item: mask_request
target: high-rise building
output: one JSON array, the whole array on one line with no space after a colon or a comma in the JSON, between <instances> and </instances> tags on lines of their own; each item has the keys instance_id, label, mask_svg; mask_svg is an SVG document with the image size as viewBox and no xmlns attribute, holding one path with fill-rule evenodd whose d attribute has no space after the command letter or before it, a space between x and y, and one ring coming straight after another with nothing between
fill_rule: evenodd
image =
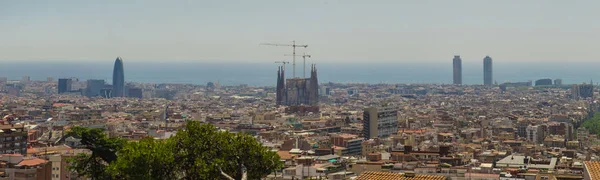
<instances>
[{"instance_id":1,"label":"high-rise building","mask_svg":"<svg viewBox=\"0 0 600 180\"><path fill-rule=\"evenodd\" d=\"M486 56L483 61L484 67L483 65L484 71L484 85L492 85L493 77L492 58L488 56Z\"/></svg>"},{"instance_id":2,"label":"high-rise building","mask_svg":"<svg viewBox=\"0 0 600 180\"><path fill-rule=\"evenodd\" d=\"M561 86L562 84L562 79L555 79L554 81L554 85L557 86Z\"/></svg>"},{"instance_id":3,"label":"high-rise building","mask_svg":"<svg viewBox=\"0 0 600 180\"><path fill-rule=\"evenodd\" d=\"M453 61L453 84L457 84L458 85L462 84L462 61L459 55L455 55Z\"/></svg>"},{"instance_id":4,"label":"high-rise building","mask_svg":"<svg viewBox=\"0 0 600 180\"><path fill-rule=\"evenodd\" d=\"M593 98L593 85L591 84L574 84L572 87L571 91L572 95L571 94L572 98L576 99L583 98Z\"/></svg>"},{"instance_id":5,"label":"high-rise building","mask_svg":"<svg viewBox=\"0 0 600 180\"><path fill-rule=\"evenodd\" d=\"M85 95L88 97L92 97L101 96L101 91L105 86L105 82L104 80L94 79L90 79L88 80L87 81L87 86L85 90Z\"/></svg>"},{"instance_id":6,"label":"high-rise building","mask_svg":"<svg viewBox=\"0 0 600 180\"><path fill-rule=\"evenodd\" d=\"M113 79L112 83L113 83L112 97L124 97L125 93L124 71L124 70L122 57L117 57L114 64L113 75Z\"/></svg>"},{"instance_id":7,"label":"high-rise building","mask_svg":"<svg viewBox=\"0 0 600 180\"><path fill-rule=\"evenodd\" d=\"M380 138L388 137L393 134L397 134L398 130L398 124L397 111L398 111L396 107L373 107L364 109L363 116L363 135L365 139L369 139Z\"/></svg>"},{"instance_id":8,"label":"high-rise building","mask_svg":"<svg viewBox=\"0 0 600 180\"><path fill-rule=\"evenodd\" d=\"M72 79L69 78L69 79L62 78L58 80L58 93L60 94L68 92L72 90Z\"/></svg>"},{"instance_id":9,"label":"high-rise building","mask_svg":"<svg viewBox=\"0 0 600 180\"><path fill-rule=\"evenodd\" d=\"M554 83L553 82L551 79L545 78L547 79L540 79L535 81L535 86L550 86Z\"/></svg>"},{"instance_id":10,"label":"high-rise building","mask_svg":"<svg viewBox=\"0 0 600 180\"><path fill-rule=\"evenodd\" d=\"M318 94L319 89L318 82L316 66L312 64L311 69L311 74L310 78L302 78L284 79L284 71L281 67L278 71L278 76L276 101L278 105L287 105L291 106L300 105L308 105L313 106L318 104Z\"/></svg>"}]
</instances>

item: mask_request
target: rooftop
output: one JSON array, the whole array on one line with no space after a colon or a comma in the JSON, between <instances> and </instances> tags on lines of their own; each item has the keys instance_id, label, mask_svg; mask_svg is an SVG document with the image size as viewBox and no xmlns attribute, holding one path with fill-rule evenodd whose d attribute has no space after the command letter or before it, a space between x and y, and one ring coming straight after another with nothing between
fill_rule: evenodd
<instances>
[{"instance_id":1,"label":"rooftop","mask_svg":"<svg viewBox=\"0 0 600 180\"><path fill-rule=\"evenodd\" d=\"M33 158L31 159L25 159L21 161L18 165L19 166L35 166L43 164L49 161L46 160L37 158Z\"/></svg>"},{"instance_id":2,"label":"rooftop","mask_svg":"<svg viewBox=\"0 0 600 180\"><path fill-rule=\"evenodd\" d=\"M585 166L587 170L587 172L591 180L595 180L600 179L600 162L596 161L585 161Z\"/></svg>"},{"instance_id":3,"label":"rooftop","mask_svg":"<svg viewBox=\"0 0 600 180\"><path fill-rule=\"evenodd\" d=\"M443 180L447 179L443 176L433 175L426 175L418 174L411 177L410 176L406 174L387 172L378 172L368 171L363 173L355 180L407 180L411 179L418 180Z\"/></svg>"}]
</instances>

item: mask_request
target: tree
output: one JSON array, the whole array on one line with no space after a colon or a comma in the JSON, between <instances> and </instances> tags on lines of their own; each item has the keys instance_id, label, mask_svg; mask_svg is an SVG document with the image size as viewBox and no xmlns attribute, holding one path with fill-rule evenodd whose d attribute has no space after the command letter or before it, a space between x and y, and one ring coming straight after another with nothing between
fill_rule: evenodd
<instances>
[{"instance_id":1,"label":"tree","mask_svg":"<svg viewBox=\"0 0 600 180\"><path fill-rule=\"evenodd\" d=\"M154 179L158 180L165 179L176 179L177 176L175 166L174 157L172 151L172 144L167 140L155 140L151 138L146 138L136 142L127 143L124 147L119 150L118 155L119 155L117 160L109 166L109 170L113 177L117 177L120 179L129 179L150 180Z\"/></svg>"},{"instance_id":2,"label":"tree","mask_svg":"<svg viewBox=\"0 0 600 180\"><path fill-rule=\"evenodd\" d=\"M279 157L276 153L263 146L251 136L244 134L220 131L210 124L204 124L194 121L189 121L183 130L178 131L176 135L172 139L175 144L175 161L178 162L179 168L183 173L184 179L219 179L223 176L222 171L235 179L242 179L244 168L247 172L248 179L259 179L282 167Z\"/></svg>"},{"instance_id":3,"label":"tree","mask_svg":"<svg viewBox=\"0 0 600 180\"><path fill-rule=\"evenodd\" d=\"M92 129L79 127L73 128L69 134L82 139L81 143L91 150L92 154L79 154L71 160L71 168L80 175L96 179L184 179L188 180L201 179L220 179L224 177L231 179L259 179L282 167L279 157L276 153L261 145L256 139L249 135L241 133L233 133L221 131L209 124L204 124L194 121L188 121L184 129L178 131L176 135L166 140L156 140L149 138L143 139L137 142L133 141L129 142L120 138L108 138L101 129Z\"/></svg>"},{"instance_id":4,"label":"tree","mask_svg":"<svg viewBox=\"0 0 600 180\"><path fill-rule=\"evenodd\" d=\"M72 136L81 139L81 144L91 151L91 154L80 154L68 160L71 164L69 168L77 173L81 176L86 176L95 179L111 179L111 175L106 172L107 165L117 160L117 156L116 152L126 143L126 140L119 138L108 138L102 129L93 129L82 127L73 127L67 134L67 136Z\"/></svg>"}]
</instances>

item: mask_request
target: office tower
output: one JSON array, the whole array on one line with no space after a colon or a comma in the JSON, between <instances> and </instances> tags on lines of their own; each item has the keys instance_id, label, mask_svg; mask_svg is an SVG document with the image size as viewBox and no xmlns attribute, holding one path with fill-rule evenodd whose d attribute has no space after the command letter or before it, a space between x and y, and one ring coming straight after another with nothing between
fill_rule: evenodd
<instances>
[{"instance_id":1,"label":"office tower","mask_svg":"<svg viewBox=\"0 0 600 180\"><path fill-rule=\"evenodd\" d=\"M562 84L562 79L555 79L554 81L554 85L557 86L561 86Z\"/></svg>"},{"instance_id":2,"label":"office tower","mask_svg":"<svg viewBox=\"0 0 600 180\"><path fill-rule=\"evenodd\" d=\"M87 86L85 90L85 95L88 97L92 97L101 96L101 91L105 86L105 81L103 80L94 79L90 79L88 80L87 81Z\"/></svg>"},{"instance_id":3,"label":"office tower","mask_svg":"<svg viewBox=\"0 0 600 180\"><path fill-rule=\"evenodd\" d=\"M314 106L318 104L318 98L319 90L317 72L316 65L312 64L311 67L311 74L310 78L302 78L284 79L284 70L280 67L278 72L278 76L276 101L278 105L287 105L291 106L302 105L307 105Z\"/></svg>"},{"instance_id":4,"label":"office tower","mask_svg":"<svg viewBox=\"0 0 600 180\"><path fill-rule=\"evenodd\" d=\"M66 79L62 78L58 80L58 93L60 94L68 92L72 90L72 79Z\"/></svg>"},{"instance_id":5,"label":"office tower","mask_svg":"<svg viewBox=\"0 0 600 180\"><path fill-rule=\"evenodd\" d=\"M123 61L120 56L115 61L113 72L113 84L112 97L124 97L125 93L124 72Z\"/></svg>"},{"instance_id":6,"label":"office tower","mask_svg":"<svg viewBox=\"0 0 600 180\"><path fill-rule=\"evenodd\" d=\"M484 85L492 85L493 77L492 58L488 56L486 56L483 61L484 67L483 65L484 71Z\"/></svg>"},{"instance_id":7,"label":"office tower","mask_svg":"<svg viewBox=\"0 0 600 180\"><path fill-rule=\"evenodd\" d=\"M365 139L383 138L389 136L393 134L397 134L398 130L397 107L380 107L376 108L372 107L364 109L363 116L363 135Z\"/></svg>"},{"instance_id":8,"label":"office tower","mask_svg":"<svg viewBox=\"0 0 600 180\"><path fill-rule=\"evenodd\" d=\"M553 82L551 79L540 79L535 81L535 86L551 86Z\"/></svg>"},{"instance_id":9,"label":"office tower","mask_svg":"<svg viewBox=\"0 0 600 180\"><path fill-rule=\"evenodd\" d=\"M139 98L140 100L143 96L143 92L141 88L128 88L128 97L135 98Z\"/></svg>"},{"instance_id":10,"label":"office tower","mask_svg":"<svg viewBox=\"0 0 600 180\"><path fill-rule=\"evenodd\" d=\"M460 57L461 56L455 55L453 61L453 84L457 84L458 85L462 84L462 61Z\"/></svg>"}]
</instances>

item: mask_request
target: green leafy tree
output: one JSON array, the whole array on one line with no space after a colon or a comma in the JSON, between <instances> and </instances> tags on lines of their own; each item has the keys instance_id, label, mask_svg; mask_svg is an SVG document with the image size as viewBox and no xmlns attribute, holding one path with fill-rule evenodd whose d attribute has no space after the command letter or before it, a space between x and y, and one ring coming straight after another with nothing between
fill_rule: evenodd
<instances>
[{"instance_id":1,"label":"green leafy tree","mask_svg":"<svg viewBox=\"0 0 600 180\"><path fill-rule=\"evenodd\" d=\"M596 113L591 117L586 119L581 125L581 126L585 128L591 132L595 134L599 134L600 136L600 113Z\"/></svg>"},{"instance_id":2,"label":"green leafy tree","mask_svg":"<svg viewBox=\"0 0 600 180\"><path fill-rule=\"evenodd\" d=\"M210 124L204 124L194 121L189 121L183 129L178 131L176 135L166 140L156 140L149 138L143 139L137 142L133 141L129 142L120 138L108 138L102 130L76 127L68 134L81 139L81 143L93 152L89 154L81 154L71 159L71 169L83 176L89 177L93 179L155 179L219 179L223 178L234 179L259 179L282 167L279 156L274 152L263 146L251 136L246 134L225 132L218 130Z\"/></svg>"},{"instance_id":3,"label":"green leafy tree","mask_svg":"<svg viewBox=\"0 0 600 180\"><path fill-rule=\"evenodd\" d=\"M282 167L279 157L276 153L263 146L251 136L244 134L233 133L220 131L210 124L204 124L194 121L189 121L183 130L178 131L176 135L172 139L175 144L175 161L180 163L178 165L183 174L183 179L218 179L222 177L226 174L235 179L241 179L245 175L250 179L259 179Z\"/></svg>"},{"instance_id":4,"label":"green leafy tree","mask_svg":"<svg viewBox=\"0 0 600 180\"><path fill-rule=\"evenodd\" d=\"M93 129L82 127L73 127L67 134L67 136L72 136L81 139L81 144L91 151L91 154L80 154L68 160L71 164L70 169L76 172L81 176L85 176L94 179L111 179L106 170L108 165L117 160L117 156L116 152L126 143L126 140L119 138L108 138L102 129Z\"/></svg>"},{"instance_id":5,"label":"green leafy tree","mask_svg":"<svg viewBox=\"0 0 600 180\"><path fill-rule=\"evenodd\" d=\"M148 180L177 179L174 158L172 150L172 144L167 140L155 140L151 138L146 138L136 142L132 142L128 143L122 148L118 152L119 155L117 160L109 166L109 170L113 177L121 179Z\"/></svg>"}]
</instances>

